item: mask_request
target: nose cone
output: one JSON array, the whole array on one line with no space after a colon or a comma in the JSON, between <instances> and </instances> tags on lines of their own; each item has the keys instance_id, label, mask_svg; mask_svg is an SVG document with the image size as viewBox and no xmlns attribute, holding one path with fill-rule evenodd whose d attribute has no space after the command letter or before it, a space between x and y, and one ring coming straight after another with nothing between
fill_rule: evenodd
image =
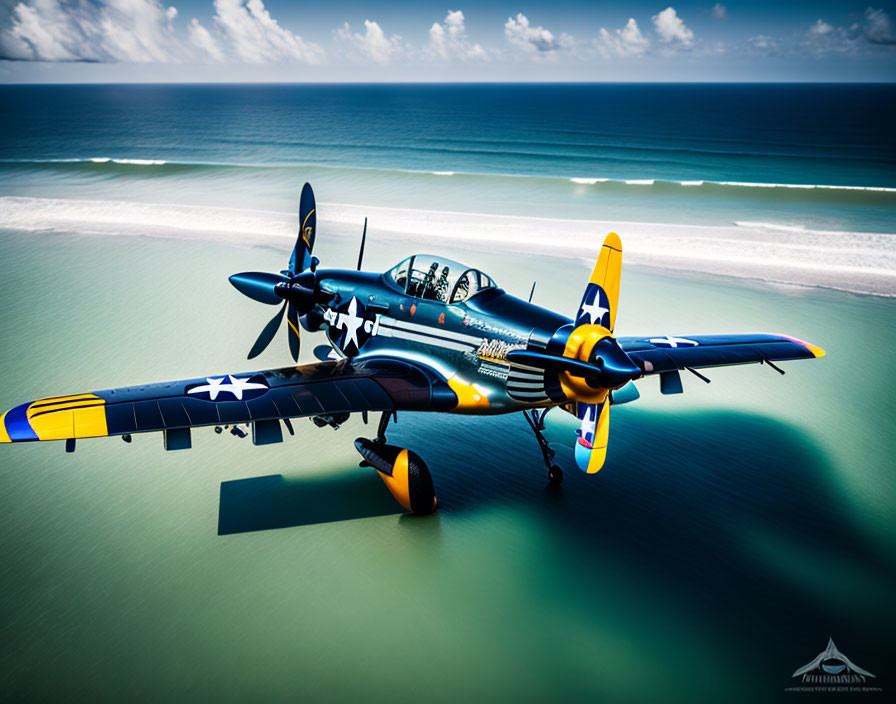
<instances>
[{"instance_id":1,"label":"nose cone","mask_svg":"<svg viewBox=\"0 0 896 704\"><path fill-rule=\"evenodd\" d=\"M228 280L236 289L248 297L265 304L274 305L281 303L282 299L277 290L277 285L286 282L286 278L280 275L263 272L245 272L231 275Z\"/></svg>"},{"instance_id":2,"label":"nose cone","mask_svg":"<svg viewBox=\"0 0 896 704\"><path fill-rule=\"evenodd\" d=\"M606 388L615 388L641 376L642 371L623 350L615 339L608 337L597 343L592 351L591 363L601 368L600 385Z\"/></svg>"}]
</instances>

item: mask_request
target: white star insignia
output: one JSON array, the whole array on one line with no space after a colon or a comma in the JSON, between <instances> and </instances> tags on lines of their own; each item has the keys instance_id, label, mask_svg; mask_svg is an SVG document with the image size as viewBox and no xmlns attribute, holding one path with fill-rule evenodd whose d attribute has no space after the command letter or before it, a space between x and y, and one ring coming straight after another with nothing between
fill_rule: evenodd
<instances>
[{"instance_id":1,"label":"white star insignia","mask_svg":"<svg viewBox=\"0 0 896 704\"><path fill-rule=\"evenodd\" d=\"M580 312L580 316L584 314L588 315L589 319L589 323L593 324L595 321L599 322L605 314L609 312L609 308L605 307L599 305L599 300L594 301L596 302L582 304Z\"/></svg>"},{"instance_id":2,"label":"white star insignia","mask_svg":"<svg viewBox=\"0 0 896 704\"><path fill-rule=\"evenodd\" d=\"M244 390L261 389L266 389L267 385L251 382L247 379L227 375L229 383L225 383L225 378L206 378L207 384L195 387L188 390L187 394L195 394L204 392L208 392L210 400L215 401L221 392L227 392L233 395L237 400L242 400Z\"/></svg>"},{"instance_id":3,"label":"white star insignia","mask_svg":"<svg viewBox=\"0 0 896 704\"><path fill-rule=\"evenodd\" d=\"M693 340L677 337L667 335L667 336L659 338L650 338L648 341L653 344L673 348L678 348L679 345L686 346L697 346L698 342Z\"/></svg>"},{"instance_id":4,"label":"white star insignia","mask_svg":"<svg viewBox=\"0 0 896 704\"><path fill-rule=\"evenodd\" d=\"M340 327L344 327L345 331L345 338L344 347L347 347L350 342L353 342L358 349L360 347L357 336L358 329L362 326L365 320L357 315L357 299L352 297L346 313L342 313L340 317Z\"/></svg>"}]
</instances>

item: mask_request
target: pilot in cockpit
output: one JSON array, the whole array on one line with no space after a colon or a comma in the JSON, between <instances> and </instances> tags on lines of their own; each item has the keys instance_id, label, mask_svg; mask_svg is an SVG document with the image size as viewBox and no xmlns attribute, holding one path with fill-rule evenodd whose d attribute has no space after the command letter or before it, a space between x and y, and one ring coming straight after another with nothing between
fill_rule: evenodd
<instances>
[{"instance_id":1,"label":"pilot in cockpit","mask_svg":"<svg viewBox=\"0 0 896 704\"><path fill-rule=\"evenodd\" d=\"M448 278L450 273L450 266L444 265L438 280L436 281L433 293L433 299L444 302L448 302L449 288Z\"/></svg>"},{"instance_id":2,"label":"pilot in cockpit","mask_svg":"<svg viewBox=\"0 0 896 704\"><path fill-rule=\"evenodd\" d=\"M420 289L420 297L426 299L437 299L434 288L436 270L440 267L438 262L432 262L429 270L426 274Z\"/></svg>"}]
</instances>

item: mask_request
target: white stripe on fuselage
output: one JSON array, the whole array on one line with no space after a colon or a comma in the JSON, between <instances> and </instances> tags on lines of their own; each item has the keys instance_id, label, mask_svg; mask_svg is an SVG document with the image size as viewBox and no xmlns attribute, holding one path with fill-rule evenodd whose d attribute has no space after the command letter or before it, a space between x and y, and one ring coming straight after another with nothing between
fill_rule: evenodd
<instances>
[{"instance_id":1,"label":"white stripe on fuselage","mask_svg":"<svg viewBox=\"0 0 896 704\"><path fill-rule=\"evenodd\" d=\"M509 373L509 377L514 378L518 378L522 380L534 380L543 381L544 377L544 372L538 374L534 373L522 372L512 369Z\"/></svg>"},{"instance_id":2,"label":"white stripe on fuselage","mask_svg":"<svg viewBox=\"0 0 896 704\"><path fill-rule=\"evenodd\" d=\"M420 334L408 331L394 329L384 325L380 325L379 330L379 336L392 337L412 341L462 352L467 352L471 350L471 346L460 343L439 338L429 335Z\"/></svg>"},{"instance_id":3,"label":"white stripe on fuselage","mask_svg":"<svg viewBox=\"0 0 896 704\"><path fill-rule=\"evenodd\" d=\"M453 331L442 327L436 328L432 326L404 320L400 320L380 315L380 325L384 324L395 328L399 328L424 334L436 335L451 338L464 343L478 347L482 342L484 338L469 335Z\"/></svg>"}]
</instances>

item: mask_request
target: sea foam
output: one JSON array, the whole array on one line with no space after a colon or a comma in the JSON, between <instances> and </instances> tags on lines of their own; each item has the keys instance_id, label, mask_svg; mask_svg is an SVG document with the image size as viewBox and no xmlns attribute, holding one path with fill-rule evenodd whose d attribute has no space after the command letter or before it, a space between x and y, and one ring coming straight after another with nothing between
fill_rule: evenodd
<instances>
[{"instance_id":1,"label":"sea foam","mask_svg":"<svg viewBox=\"0 0 896 704\"><path fill-rule=\"evenodd\" d=\"M326 237L355 237L365 216L369 216L370 234L406 249L411 241L419 249L512 251L593 260L607 231L617 231L623 238L627 263L679 270L840 289L896 297L896 234L817 231L794 225L747 221L724 227L636 222L558 219L320 203L319 229ZM265 244L289 249L295 239L296 213L216 207L115 201L0 197L3 228L36 232L58 232L110 236L154 236L181 239L206 239L245 245Z\"/></svg>"}]
</instances>

